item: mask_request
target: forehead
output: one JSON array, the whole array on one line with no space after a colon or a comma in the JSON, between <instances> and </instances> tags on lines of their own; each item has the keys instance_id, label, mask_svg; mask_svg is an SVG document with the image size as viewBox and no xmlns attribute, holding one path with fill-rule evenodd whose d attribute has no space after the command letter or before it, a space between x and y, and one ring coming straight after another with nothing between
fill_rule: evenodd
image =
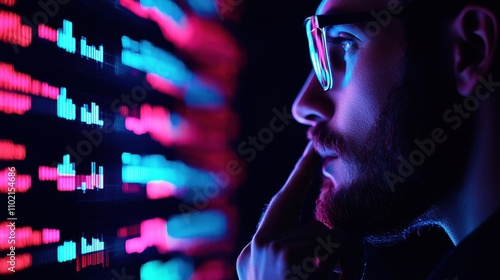
<instances>
[{"instance_id":1,"label":"forehead","mask_svg":"<svg viewBox=\"0 0 500 280\"><path fill-rule=\"evenodd\" d=\"M316 12L317 15L324 14L340 13L361 12L373 10L378 10L386 8L389 0L323 0L319 6Z\"/></svg>"}]
</instances>

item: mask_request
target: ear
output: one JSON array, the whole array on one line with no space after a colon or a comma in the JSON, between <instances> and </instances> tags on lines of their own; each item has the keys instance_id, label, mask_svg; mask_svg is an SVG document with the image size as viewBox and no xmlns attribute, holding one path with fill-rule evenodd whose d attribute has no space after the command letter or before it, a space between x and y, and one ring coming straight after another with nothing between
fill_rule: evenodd
<instances>
[{"instance_id":1,"label":"ear","mask_svg":"<svg viewBox=\"0 0 500 280\"><path fill-rule=\"evenodd\" d=\"M478 77L487 75L497 50L498 32L498 24L496 16L488 9L484 7L475 5L469 5L462 9L452 26L456 37L453 43L454 67L454 72L456 80L456 85L459 93L464 96L472 94L478 84Z\"/></svg>"}]
</instances>

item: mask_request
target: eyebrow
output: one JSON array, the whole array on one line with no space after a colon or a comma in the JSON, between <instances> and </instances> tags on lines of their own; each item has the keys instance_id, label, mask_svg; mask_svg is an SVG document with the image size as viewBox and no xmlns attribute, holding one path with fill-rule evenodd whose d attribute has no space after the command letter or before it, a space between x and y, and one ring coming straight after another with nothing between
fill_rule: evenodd
<instances>
[{"instance_id":1,"label":"eyebrow","mask_svg":"<svg viewBox=\"0 0 500 280\"><path fill-rule=\"evenodd\" d=\"M359 32L364 32L363 26L364 27L366 23L367 22L360 22L358 23L349 23L334 25L336 26L340 26L346 29L353 30Z\"/></svg>"}]
</instances>

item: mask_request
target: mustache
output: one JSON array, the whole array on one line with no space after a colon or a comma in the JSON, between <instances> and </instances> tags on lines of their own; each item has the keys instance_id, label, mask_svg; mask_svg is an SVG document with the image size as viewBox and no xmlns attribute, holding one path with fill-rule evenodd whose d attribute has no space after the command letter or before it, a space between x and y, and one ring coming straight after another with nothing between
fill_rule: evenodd
<instances>
[{"instance_id":1,"label":"mustache","mask_svg":"<svg viewBox=\"0 0 500 280\"><path fill-rule=\"evenodd\" d=\"M319 122L314 126L308 129L307 134L309 140L313 142L314 148L321 154L335 154L339 157L343 156L348 155L350 150L347 144L346 137L340 133L329 128L327 122Z\"/></svg>"}]
</instances>

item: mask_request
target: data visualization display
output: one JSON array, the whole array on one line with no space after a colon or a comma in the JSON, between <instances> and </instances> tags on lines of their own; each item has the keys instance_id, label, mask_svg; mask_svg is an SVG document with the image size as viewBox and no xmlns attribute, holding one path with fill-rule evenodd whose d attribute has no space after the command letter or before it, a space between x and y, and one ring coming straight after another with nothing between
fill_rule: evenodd
<instances>
[{"instance_id":1,"label":"data visualization display","mask_svg":"<svg viewBox=\"0 0 500 280\"><path fill-rule=\"evenodd\" d=\"M33 279L37 277L57 279L187 279L232 279L236 278L234 248L238 225L237 210L232 200L243 178L245 168L232 146L239 133L239 119L232 106L243 59L239 44L221 19L221 1L121 0L0 0L0 206L0 279Z\"/></svg>"}]
</instances>

